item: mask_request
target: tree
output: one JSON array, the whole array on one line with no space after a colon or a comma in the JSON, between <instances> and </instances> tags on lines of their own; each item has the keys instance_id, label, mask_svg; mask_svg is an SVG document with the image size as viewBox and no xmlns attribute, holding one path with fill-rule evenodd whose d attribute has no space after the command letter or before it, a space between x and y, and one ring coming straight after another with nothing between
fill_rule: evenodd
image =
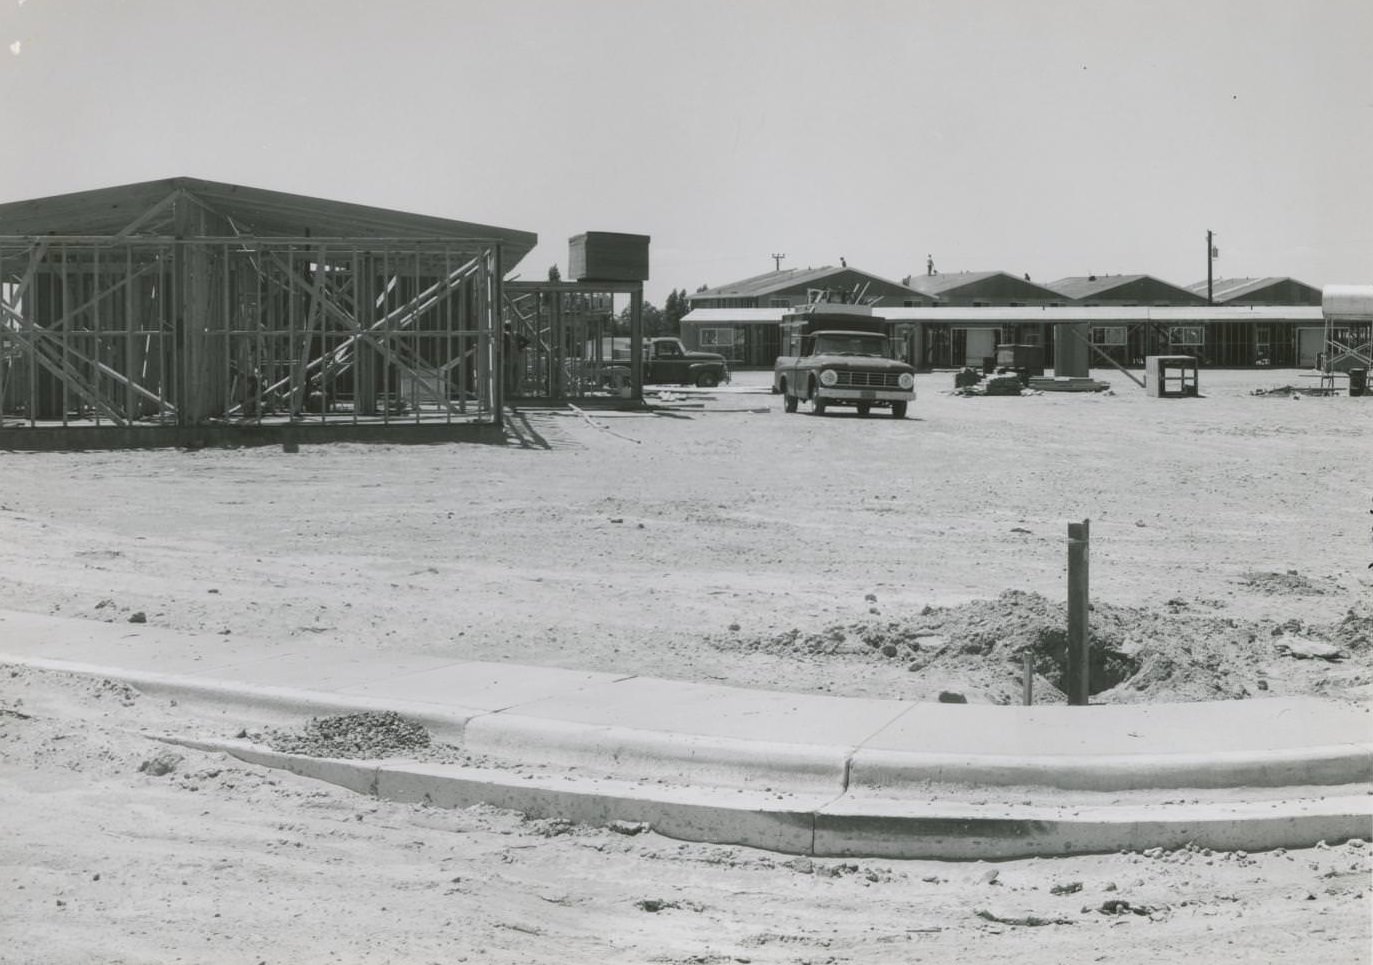
<instances>
[{"instance_id":1,"label":"tree","mask_svg":"<svg viewBox=\"0 0 1373 965\"><path fill-rule=\"evenodd\" d=\"M556 263L549 267L548 272L548 281L553 282L561 281L560 271Z\"/></svg>"},{"instance_id":2,"label":"tree","mask_svg":"<svg viewBox=\"0 0 1373 965\"><path fill-rule=\"evenodd\" d=\"M686 289L679 291L674 290L668 296L664 310L664 325L670 334L680 335L680 320L691 310Z\"/></svg>"},{"instance_id":3,"label":"tree","mask_svg":"<svg viewBox=\"0 0 1373 965\"><path fill-rule=\"evenodd\" d=\"M665 323L664 312L645 299L642 305L642 316L643 334L645 338L676 334L674 330L670 329ZM616 321L616 328L618 334L629 335L632 319L631 306L627 305L619 314Z\"/></svg>"}]
</instances>

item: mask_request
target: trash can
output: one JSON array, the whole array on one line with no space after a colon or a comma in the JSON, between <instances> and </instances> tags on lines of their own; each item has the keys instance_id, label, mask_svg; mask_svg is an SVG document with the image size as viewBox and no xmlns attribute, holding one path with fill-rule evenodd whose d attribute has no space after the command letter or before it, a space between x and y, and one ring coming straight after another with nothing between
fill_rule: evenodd
<instances>
[{"instance_id":1,"label":"trash can","mask_svg":"<svg viewBox=\"0 0 1373 965\"><path fill-rule=\"evenodd\" d=\"M1365 395L1367 391L1367 379L1368 371L1366 368L1359 367L1348 369L1349 387L1349 396L1356 397Z\"/></svg>"}]
</instances>

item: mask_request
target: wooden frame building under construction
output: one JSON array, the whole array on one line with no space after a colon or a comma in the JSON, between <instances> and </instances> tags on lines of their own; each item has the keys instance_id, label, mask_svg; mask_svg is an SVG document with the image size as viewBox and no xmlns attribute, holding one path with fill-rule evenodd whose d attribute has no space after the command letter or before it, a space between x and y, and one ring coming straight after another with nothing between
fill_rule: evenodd
<instances>
[{"instance_id":1,"label":"wooden frame building under construction","mask_svg":"<svg viewBox=\"0 0 1373 965\"><path fill-rule=\"evenodd\" d=\"M460 429L500 426L502 278L538 241L534 233L189 178L173 178L0 205L0 448L99 447L265 441L304 429L335 438L364 437L383 428L408 428L433 438L456 437Z\"/></svg>"}]
</instances>

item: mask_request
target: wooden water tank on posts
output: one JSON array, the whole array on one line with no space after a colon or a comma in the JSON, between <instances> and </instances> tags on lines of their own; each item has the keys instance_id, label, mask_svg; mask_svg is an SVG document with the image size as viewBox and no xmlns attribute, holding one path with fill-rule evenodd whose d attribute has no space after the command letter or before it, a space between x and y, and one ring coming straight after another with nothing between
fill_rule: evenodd
<instances>
[{"instance_id":1,"label":"wooden water tank on posts","mask_svg":"<svg viewBox=\"0 0 1373 965\"><path fill-rule=\"evenodd\" d=\"M586 232L569 238L569 273L576 281L621 281L625 282L646 281L649 277L649 236L608 232Z\"/></svg>"}]
</instances>

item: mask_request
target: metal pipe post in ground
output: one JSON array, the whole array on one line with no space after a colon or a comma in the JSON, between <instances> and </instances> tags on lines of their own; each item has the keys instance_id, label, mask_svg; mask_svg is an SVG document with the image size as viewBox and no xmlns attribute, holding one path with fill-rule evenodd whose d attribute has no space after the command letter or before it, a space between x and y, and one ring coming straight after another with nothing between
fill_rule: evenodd
<instances>
[{"instance_id":1,"label":"metal pipe post in ground","mask_svg":"<svg viewBox=\"0 0 1373 965\"><path fill-rule=\"evenodd\" d=\"M1068 626L1066 690L1069 705L1087 705L1090 693L1089 682L1089 519L1079 523L1070 523L1068 527Z\"/></svg>"}]
</instances>

